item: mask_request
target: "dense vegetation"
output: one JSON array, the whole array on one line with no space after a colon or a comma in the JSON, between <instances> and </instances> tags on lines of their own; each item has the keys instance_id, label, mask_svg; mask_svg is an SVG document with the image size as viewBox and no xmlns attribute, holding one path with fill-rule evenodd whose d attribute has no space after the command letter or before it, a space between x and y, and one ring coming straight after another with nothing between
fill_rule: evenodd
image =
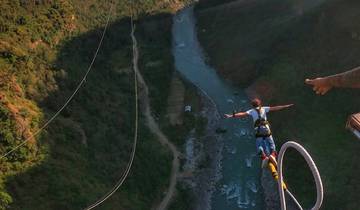
<instances>
[{"instance_id":1,"label":"dense vegetation","mask_svg":"<svg viewBox=\"0 0 360 210\"><path fill-rule=\"evenodd\" d=\"M133 11L141 21L137 28L137 36L141 37L140 46L154 46L141 55L143 67L148 61L159 60L161 64L151 73L144 72L146 80L151 83L151 99L159 116L166 103L167 93L159 91L165 87L151 78L163 76L164 85L168 84L173 68L170 51L171 43L171 20L169 16L161 13L172 12L181 7L183 1L133 1L136 9L131 11L129 1L114 1L114 13L102 46L92 71L88 77L84 86L69 105L47 129L23 147L0 161L0 208L25 209L80 209L98 198L112 186L124 169L130 154L134 129L134 107L133 74L131 68L131 46L129 12ZM58 1L35 0L31 1L20 1L1 0L0 5L0 146L1 155L30 136L64 103L81 79L91 60L98 43L110 6L110 1L78 1L74 0ZM146 127L141 119L139 143L134 167L125 185L103 208L108 209L148 209L159 200L167 184L170 171L171 155L156 140Z\"/></svg>"},{"instance_id":2,"label":"dense vegetation","mask_svg":"<svg viewBox=\"0 0 360 210\"><path fill-rule=\"evenodd\" d=\"M344 127L348 115L360 111L360 91L343 89L333 90L325 96L316 96L310 88L304 85L305 78L311 78L344 71L359 65L360 45L359 39L360 29L357 23L360 18L360 2L353 0L301 1L290 0L284 1L274 0L240 1L229 7L225 6L204 10L200 8L197 12L198 16L199 34L203 45L210 58L210 62L215 65L221 74L240 86L245 87L251 84L250 90L256 90L260 97L265 100L266 104L294 103L295 107L291 110L271 114L270 118L278 147L287 140L294 139L304 145L313 156L319 168L323 179L325 190L325 199L323 209L342 209L346 210L357 209L360 203L358 198L360 181L359 154L360 144ZM309 206L315 198L315 194L310 173L304 167L304 161L291 151L289 156L286 160L286 177L293 192ZM206 7L206 0L202 8Z\"/></svg>"}]
</instances>

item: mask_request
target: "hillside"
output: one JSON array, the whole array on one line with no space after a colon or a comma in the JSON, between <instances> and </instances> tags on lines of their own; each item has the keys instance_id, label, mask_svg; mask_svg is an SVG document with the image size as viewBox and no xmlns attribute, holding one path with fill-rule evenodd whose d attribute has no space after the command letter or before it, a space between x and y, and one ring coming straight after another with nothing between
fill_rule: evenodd
<instances>
[{"instance_id":1,"label":"hillside","mask_svg":"<svg viewBox=\"0 0 360 210\"><path fill-rule=\"evenodd\" d=\"M130 34L130 4L126 1L115 1L112 18L100 52L84 86L63 112L45 131L15 152L1 160L0 189L0 209L61 209L81 209L98 198L111 188L125 168L131 150L134 128L134 102L133 77L131 58L132 54ZM48 119L55 113L72 93L88 67L101 36L110 6L110 1L78 1L74 0L56 1L6 1L1 1L0 30L0 153L3 154L33 134ZM141 65L146 67L146 62L155 61L160 63L154 72L145 75L151 89L150 97L156 113L163 115L160 110L166 110L166 98L168 93L161 90L169 84L173 70L171 54L171 13L182 7L186 1L134 1L138 22L136 35L140 37L150 34L146 39L141 38L140 45L148 47L141 56ZM139 144L134 166L129 178L124 186L109 202L104 205L103 209L148 209L161 199L162 193L167 187L171 164L171 154L159 144L144 124L144 120L140 120ZM162 83L156 82L150 78L162 76Z\"/></svg>"},{"instance_id":2,"label":"hillside","mask_svg":"<svg viewBox=\"0 0 360 210\"><path fill-rule=\"evenodd\" d=\"M358 165L360 144L344 127L348 115L360 111L360 90L343 89L333 90L325 96L320 97L314 94L310 87L304 84L305 79L341 72L359 65L360 45L359 39L360 29L356 21L360 19L360 1L350 0L304 1L289 0L285 1L271 0L256 0L252 1L234 1L214 7L206 1L201 2L197 10L199 36L202 44L209 57L210 63L216 67L220 74L233 83L248 90L250 97L260 96L266 104L274 105L294 102L295 106L292 110L271 114L270 118L278 148L287 140L296 140L307 148L313 156L318 166L323 179L325 191L325 201L322 209L341 209L348 210L357 209L360 203L358 199L360 169ZM309 207L315 198L315 193L310 174L305 167L302 159L293 152L289 152L289 156L286 160L286 176L290 189Z\"/></svg>"}]
</instances>

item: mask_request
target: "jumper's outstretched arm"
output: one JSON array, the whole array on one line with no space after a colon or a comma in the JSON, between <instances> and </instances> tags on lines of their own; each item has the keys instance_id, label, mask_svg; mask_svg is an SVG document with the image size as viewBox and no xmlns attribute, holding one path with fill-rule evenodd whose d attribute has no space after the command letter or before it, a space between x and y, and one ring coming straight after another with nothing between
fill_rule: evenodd
<instances>
[{"instance_id":1,"label":"jumper's outstretched arm","mask_svg":"<svg viewBox=\"0 0 360 210\"><path fill-rule=\"evenodd\" d=\"M295 104L286 104L288 105L283 105L270 107L270 111L277 111L285 109L290 107L294 105Z\"/></svg>"},{"instance_id":2,"label":"jumper's outstretched arm","mask_svg":"<svg viewBox=\"0 0 360 210\"><path fill-rule=\"evenodd\" d=\"M248 113L244 112L237 112L239 113L227 114L223 115L226 117L224 118L239 118L243 117L248 116Z\"/></svg>"}]
</instances>

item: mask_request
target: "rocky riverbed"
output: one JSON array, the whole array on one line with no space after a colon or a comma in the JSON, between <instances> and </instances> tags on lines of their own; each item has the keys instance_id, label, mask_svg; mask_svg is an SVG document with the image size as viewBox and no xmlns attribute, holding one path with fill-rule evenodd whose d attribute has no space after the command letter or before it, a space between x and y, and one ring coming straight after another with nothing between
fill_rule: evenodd
<instances>
[{"instance_id":1,"label":"rocky riverbed","mask_svg":"<svg viewBox=\"0 0 360 210\"><path fill-rule=\"evenodd\" d=\"M201 98L201 102L202 106L201 111L197 114L207 119L207 123L206 127L205 136L199 137L194 137L196 136L194 132L190 132L185 144L185 163L183 167L184 175L182 178L182 182L190 187L194 193L195 197L195 210L207 210L211 209L211 201L212 193L214 192L216 183L221 177L221 164L223 144L223 140L221 136L215 132L219 124L220 117L221 117L215 105L208 96L201 91L198 91Z\"/></svg>"}]
</instances>

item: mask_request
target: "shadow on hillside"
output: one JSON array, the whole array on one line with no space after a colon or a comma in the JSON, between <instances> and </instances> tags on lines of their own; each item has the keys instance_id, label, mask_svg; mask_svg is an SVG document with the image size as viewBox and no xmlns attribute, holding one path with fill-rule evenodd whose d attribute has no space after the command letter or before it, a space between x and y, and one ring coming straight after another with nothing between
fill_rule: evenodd
<instances>
[{"instance_id":1,"label":"shadow on hillside","mask_svg":"<svg viewBox=\"0 0 360 210\"><path fill-rule=\"evenodd\" d=\"M7 189L14 200L12 209L80 209L93 202L111 188L125 168L131 152L134 128L134 100L132 61L132 44L130 36L130 19L124 19L110 24L98 56L90 73L84 85L69 105L50 126L41 141L43 148L40 153L47 156L43 162L22 174L9 178L6 185ZM161 187L167 182L170 169L171 156L159 146L151 135L141 123L139 145L134 167L130 177L115 199L111 208L118 208L130 209L135 198L138 209L148 209L161 192ZM86 71L97 47L103 28L98 28L67 41L62 47L58 54L58 58L54 65L57 72L58 91L51 94L41 105L49 118L65 102L77 85ZM152 46L154 52L171 46L166 33L171 33L171 18L166 15L159 15L142 22L138 27L138 33L144 37L150 38L141 40L151 47L154 39L165 39L157 46Z\"/></svg>"}]
</instances>

